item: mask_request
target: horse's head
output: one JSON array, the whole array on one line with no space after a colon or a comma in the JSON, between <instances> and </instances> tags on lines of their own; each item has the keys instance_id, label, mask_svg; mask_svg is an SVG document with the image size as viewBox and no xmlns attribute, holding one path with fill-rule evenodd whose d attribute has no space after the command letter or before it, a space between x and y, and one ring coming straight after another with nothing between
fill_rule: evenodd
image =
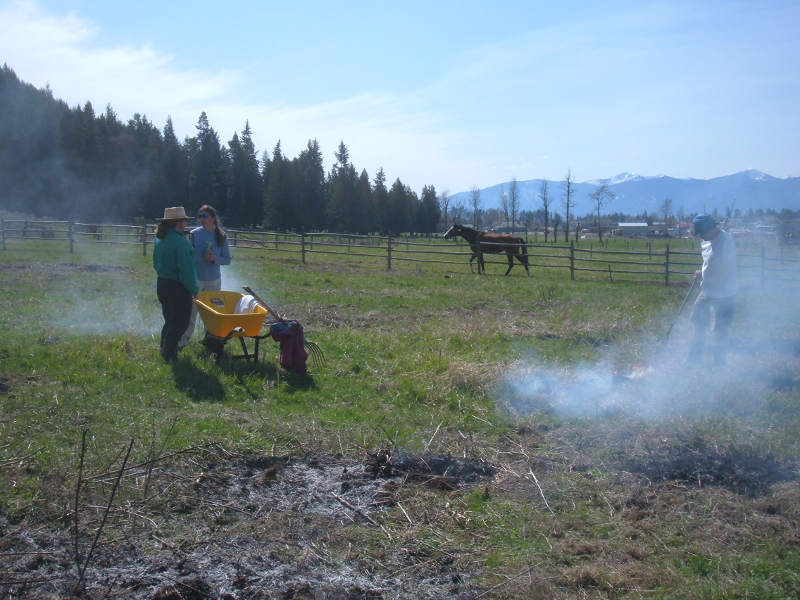
<instances>
[{"instance_id":1,"label":"horse's head","mask_svg":"<svg viewBox=\"0 0 800 600\"><path fill-rule=\"evenodd\" d=\"M443 234L443 239L449 239L456 236L460 233L459 229L460 225L454 224Z\"/></svg>"}]
</instances>

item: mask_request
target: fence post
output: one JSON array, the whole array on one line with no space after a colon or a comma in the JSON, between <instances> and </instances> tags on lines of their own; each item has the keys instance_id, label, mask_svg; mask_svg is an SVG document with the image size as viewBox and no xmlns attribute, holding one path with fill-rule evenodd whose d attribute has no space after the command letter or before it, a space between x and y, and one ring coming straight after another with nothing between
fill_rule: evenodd
<instances>
[{"instance_id":1,"label":"fence post","mask_svg":"<svg viewBox=\"0 0 800 600\"><path fill-rule=\"evenodd\" d=\"M652 260L652 242L648 241L648 260Z\"/></svg>"},{"instance_id":2,"label":"fence post","mask_svg":"<svg viewBox=\"0 0 800 600\"><path fill-rule=\"evenodd\" d=\"M301 230L301 248L302 264L306 265L306 257L305 238L305 234L304 230L305 229Z\"/></svg>"},{"instance_id":3,"label":"fence post","mask_svg":"<svg viewBox=\"0 0 800 600\"><path fill-rule=\"evenodd\" d=\"M574 241L570 241L570 272L571 280L575 280L574 271Z\"/></svg>"},{"instance_id":4,"label":"fence post","mask_svg":"<svg viewBox=\"0 0 800 600\"><path fill-rule=\"evenodd\" d=\"M665 257L665 286L669 286L669 280L670 258L670 247L668 242L666 246Z\"/></svg>"},{"instance_id":5,"label":"fence post","mask_svg":"<svg viewBox=\"0 0 800 600\"><path fill-rule=\"evenodd\" d=\"M762 244L761 251L761 262L760 279L761 287L764 288L765 284L765 248Z\"/></svg>"},{"instance_id":6,"label":"fence post","mask_svg":"<svg viewBox=\"0 0 800 600\"><path fill-rule=\"evenodd\" d=\"M5 229L4 220L3 218L0 218L0 237L2 237L2 249L6 251L6 233Z\"/></svg>"},{"instance_id":7,"label":"fence post","mask_svg":"<svg viewBox=\"0 0 800 600\"><path fill-rule=\"evenodd\" d=\"M142 225L141 233L142 245L142 256L146 256L147 233L147 227L146 223Z\"/></svg>"},{"instance_id":8,"label":"fence post","mask_svg":"<svg viewBox=\"0 0 800 600\"><path fill-rule=\"evenodd\" d=\"M25 220L23 226L22 235L22 239L26 239L28 226L28 222L29 221Z\"/></svg>"},{"instance_id":9,"label":"fence post","mask_svg":"<svg viewBox=\"0 0 800 600\"><path fill-rule=\"evenodd\" d=\"M70 254L74 254L74 246L73 229L74 225L71 219L68 223L68 227L67 234L69 242L69 250Z\"/></svg>"},{"instance_id":10,"label":"fence post","mask_svg":"<svg viewBox=\"0 0 800 600\"><path fill-rule=\"evenodd\" d=\"M392 246L391 242L392 240L391 233L387 238L387 270L391 270L391 250Z\"/></svg>"}]
</instances>

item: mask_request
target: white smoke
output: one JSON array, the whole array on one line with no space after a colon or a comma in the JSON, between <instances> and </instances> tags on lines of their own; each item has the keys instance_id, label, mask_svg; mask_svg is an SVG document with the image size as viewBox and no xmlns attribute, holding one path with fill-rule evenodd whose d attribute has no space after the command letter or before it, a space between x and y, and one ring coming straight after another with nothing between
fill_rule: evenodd
<instances>
[{"instance_id":1,"label":"white smoke","mask_svg":"<svg viewBox=\"0 0 800 600\"><path fill-rule=\"evenodd\" d=\"M643 358L639 364L620 364L617 358L623 354L613 347L606 348L604 359L568 366L557 366L535 357L521 362L509 371L496 387L496 398L499 409L519 418L536 413L548 413L566 417L605 417L616 414L649 419L670 418L700 418L711 415L752 416L762 411L772 395L800 388L800 309L793 289L785 285L772 285L765 289L752 285L742 290L736 310L726 363L722 366L715 364L710 348L713 337L708 336L707 351L700 361L689 361L688 357L693 328L689 320L691 305L680 317L668 341L649 333L646 338L634 343L641 347ZM659 324L660 330L666 332L667 324Z\"/></svg>"}]
</instances>

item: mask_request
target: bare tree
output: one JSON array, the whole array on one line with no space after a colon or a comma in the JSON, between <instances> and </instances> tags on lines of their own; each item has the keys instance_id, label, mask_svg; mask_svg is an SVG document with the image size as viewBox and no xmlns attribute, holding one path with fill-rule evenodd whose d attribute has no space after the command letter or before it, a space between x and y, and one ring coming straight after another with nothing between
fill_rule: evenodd
<instances>
[{"instance_id":1,"label":"bare tree","mask_svg":"<svg viewBox=\"0 0 800 600\"><path fill-rule=\"evenodd\" d=\"M602 243L602 231L600 223L600 214L602 207L606 205L611 201L616 198L616 195L610 190L607 182L604 182L599 185L595 191L590 194L590 199L591 197L595 204L595 225L598 232L599 239Z\"/></svg>"},{"instance_id":2,"label":"bare tree","mask_svg":"<svg viewBox=\"0 0 800 600\"><path fill-rule=\"evenodd\" d=\"M516 220L519 210L519 193L517 180L515 176L511 182L509 193L509 206L511 217L512 235L515 231Z\"/></svg>"},{"instance_id":3,"label":"bare tree","mask_svg":"<svg viewBox=\"0 0 800 600\"><path fill-rule=\"evenodd\" d=\"M471 202L473 213L473 225L477 228L479 228L480 205L480 201L481 191L477 186L473 185L471 189Z\"/></svg>"},{"instance_id":4,"label":"bare tree","mask_svg":"<svg viewBox=\"0 0 800 600\"><path fill-rule=\"evenodd\" d=\"M557 244L558 238L558 228L561 223L562 219L560 213L556 212L552 215L553 227L553 242Z\"/></svg>"},{"instance_id":5,"label":"bare tree","mask_svg":"<svg viewBox=\"0 0 800 600\"><path fill-rule=\"evenodd\" d=\"M504 187L501 187L501 209L503 213L504 221L504 225L508 225L510 218L510 211L509 200L508 196L505 192Z\"/></svg>"},{"instance_id":6,"label":"bare tree","mask_svg":"<svg viewBox=\"0 0 800 600\"><path fill-rule=\"evenodd\" d=\"M671 198L665 198L662 203L660 209L664 219L665 228L669 229L669 220L672 213L672 206L673 202Z\"/></svg>"},{"instance_id":7,"label":"bare tree","mask_svg":"<svg viewBox=\"0 0 800 600\"><path fill-rule=\"evenodd\" d=\"M550 203L550 198L548 192L548 184L547 180L542 180L542 181L539 193L539 198L542 203L542 209L544 213L544 220L545 242L546 244L548 240L549 215Z\"/></svg>"},{"instance_id":8,"label":"bare tree","mask_svg":"<svg viewBox=\"0 0 800 600\"><path fill-rule=\"evenodd\" d=\"M464 223L467 214L467 210L464 204L463 200L459 199L455 201L451 208L453 223Z\"/></svg>"},{"instance_id":9,"label":"bare tree","mask_svg":"<svg viewBox=\"0 0 800 600\"><path fill-rule=\"evenodd\" d=\"M450 202L449 192L446 190L440 194L438 201L440 206L441 212L444 218L444 229L446 230L448 227L448 210Z\"/></svg>"},{"instance_id":10,"label":"bare tree","mask_svg":"<svg viewBox=\"0 0 800 600\"><path fill-rule=\"evenodd\" d=\"M574 207L574 178L571 173L571 169L569 169L565 177L563 185L563 195L562 200L565 210L565 218L564 225L565 241L569 240L570 209Z\"/></svg>"}]
</instances>

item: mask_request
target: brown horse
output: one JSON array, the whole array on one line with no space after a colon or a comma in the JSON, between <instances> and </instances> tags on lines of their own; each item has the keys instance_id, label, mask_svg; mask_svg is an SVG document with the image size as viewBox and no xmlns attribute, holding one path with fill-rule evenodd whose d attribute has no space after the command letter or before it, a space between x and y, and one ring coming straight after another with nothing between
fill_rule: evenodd
<instances>
[{"instance_id":1,"label":"brown horse","mask_svg":"<svg viewBox=\"0 0 800 600\"><path fill-rule=\"evenodd\" d=\"M469 243L472 255L469 261L471 272L474 272L472 264L474 260L478 258L478 273L485 273L483 254L488 253L506 253L508 261L508 269L504 275L508 275L514 264L513 259L516 258L525 268L528 275L530 275L526 243L524 239L519 237L501 233L490 233L464 225L453 224L443 236L446 240L459 235Z\"/></svg>"}]
</instances>

